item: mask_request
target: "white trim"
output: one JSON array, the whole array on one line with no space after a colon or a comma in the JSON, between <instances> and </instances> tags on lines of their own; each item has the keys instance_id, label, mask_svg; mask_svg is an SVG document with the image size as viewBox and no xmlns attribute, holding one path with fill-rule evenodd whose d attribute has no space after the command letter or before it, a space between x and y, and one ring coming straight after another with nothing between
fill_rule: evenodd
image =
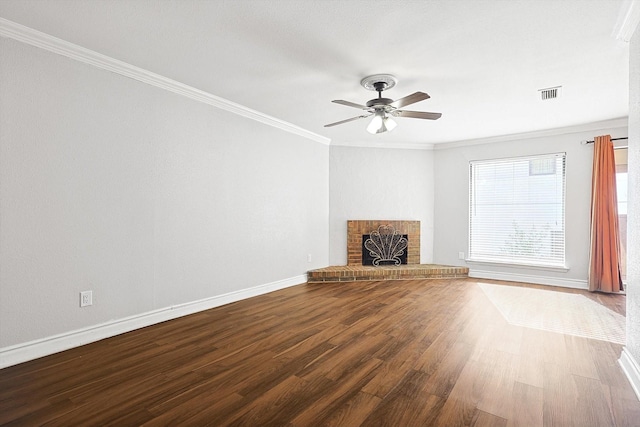
<instances>
[{"instance_id":1,"label":"white trim","mask_svg":"<svg viewBox=\"0 0 640 427\"><path fill-rule=\"evenodd\" d=\"M116 73L212 106L312 140L327 145L331 143L330 139L284 121L214 95L152 72L127 63L41 32L0 17L0 36L10 38L99 68Z\"/></svg>"},{"instance_id":2,"label":"white trim","mask_svg":"<svg viewBox=\"0 0 640 427\"><path fill-rule=\"evenodd\" d=\"M640 2L637 0L627 0L621 5L618 19L614 27L613 34L617 40L621 40L628 43L631 39L640 21Z\"/></svg>"},{"instance_id":3,"label":"white trim","mask_svg":"<svg viewBox=\"0 0 640 427\"><path fill-rule=\"evenodd\" d=\"M402 143L389 141L385 142L364 141L352 142L343 142L335 141L330 144L333 146L354 147L357 148L379 148L402 149L430 150L434 150L434 144L430 143Z\"/></svg>"},{"instance_id":4,"label":"white trim","mask_svg":"<svg viewBox=\"0 0 640 427\"><path fill-rule=\"evenodd\" d=\"M56 335L0 349L0 369L76 347L162 322L206 310L234 302L304 283L308 280L305 274L225 294L155 310Z\"/></svg>"},{"instance_id":5,"label":"white trim","mask_svg":"<svg viewBox=\"0 0 640 427\"><path fill-rule=\"evenodd\" d=\"M573 126L528 132L524 133L503 135L499 136L476 139L465 140L441 143L434 144L434 150L440 150L460 147L480 145L484 144L522 140L552 136L577 133L604 130L610 131L613 129L620 128L621 132L625 132L628 126L628 117L622 117L620 118ZM620 136L627 136L626 133Z\"/></svg>"},{"instance_id":6,"label":"white trim","mask_svg":"<svg viewBox=\"0 0 640 427\"><path fill-rule=\"evenodd\" d=\"M621 355L618 361L620 365L636 395L636 396L640 401L640 366L630 353L627 347L623 347Z\"/></svg>"},{"instance_id":7,"label":"white trim","mask_svg":"<svg viewBox=\"0 0 640 427\"><path fill-rule=\"evenodd\" d=\"M578 133L585 132L593 132L605 130L613 135L611 137L618 137L627 136L628 121L628 117L622 117L613 119L565 127L542 130L513 134L502 135L483 138L462 140L445 142L425 143L395 143L391 141L384 142L374 141L354 141L348 142L333 141L330 145L350 147L375 148L413 149L436 150L442 150L454 148L487 144L501 142L517 141L552 136Z\"/></svg>"},{"instance_id":8,"label":"white trim","mask_svg":"<svg viewBox=\"0 0 640 427\"><path fill-rule=\"evenodd\" d=\"M487 279L529 283L546 285L563 287L577 289L588 289L588 282L585 280L560 278L545 276L536 276L523 274L489 271L473 269L470 269L469 273L469 277Z\"/></svg>"},{"instance_id":9,"label":"white trim","mask_svg":"<svg viewBox=\"0 0 640 427\"><path fill-rule=\"evenodd\" d=\"M527 264L523 263L521 264L506 262L495 261L491 261L479 259L471 259L469 258L464 261L469 264L490 265L503 267L520 268L527 268L531 269L552 271L567 272L571 269L566 266L555 266L536 264Z\"/></svg>"}]
</instances>

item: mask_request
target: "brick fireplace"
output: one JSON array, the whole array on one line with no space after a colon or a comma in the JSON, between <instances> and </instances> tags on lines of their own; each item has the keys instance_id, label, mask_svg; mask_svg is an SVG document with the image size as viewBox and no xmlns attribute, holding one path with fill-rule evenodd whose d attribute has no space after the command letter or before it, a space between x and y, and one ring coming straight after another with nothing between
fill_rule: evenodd
<instances>
[{"instance_id":1,"label":"brick fireplace","mask_svg":"<svg viewBox=\"0 0 640 427\"><path fill-rule=\"evenodd\" d=\"M348 220L347 225L347 266L331 266L307 272L308 283L331 282L366 281L457 278L468 277L469 268L461 266L451 266L432 264L420 264L420 221L400 220ZM365 246L363 236L370 236L376 232L387 235L392 234L396 235L395 239L406 238L406 264L400 265L392 265L380 263L379 265L363 265L363 246Z\"/></svg>"},{"instance_id":2,"label":"brick fireplace","mask_svg":"<svg viewBox=\"0 0 640 427\"><path fill-rule=\"evenodd\" d=\"M420 221L376 220L349 220L347 223L347 246L348 258L347 265L363 265L363 237L377 231L382 227L391 227L394 231L400 235L406 235L408 243L406 250L407 254L407 259L406 264L420 264Z\"/></svg>"}]
</instances>

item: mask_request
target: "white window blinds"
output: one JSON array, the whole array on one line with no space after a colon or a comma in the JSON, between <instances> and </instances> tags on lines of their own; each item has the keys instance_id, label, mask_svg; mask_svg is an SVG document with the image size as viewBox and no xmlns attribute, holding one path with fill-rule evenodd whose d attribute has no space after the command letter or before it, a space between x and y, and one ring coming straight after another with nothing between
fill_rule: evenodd
<instances>
[{"instance_id":1,"label":"white window blinds","mask_svg":"<svg viewBox=\"0 0 640 427\"><path fill-rule=\"evenodd\" d=\"M469 260L476 261L556 267L565 267L565 152L535 156L470 162Z\"/></svg>"}]
</instances>

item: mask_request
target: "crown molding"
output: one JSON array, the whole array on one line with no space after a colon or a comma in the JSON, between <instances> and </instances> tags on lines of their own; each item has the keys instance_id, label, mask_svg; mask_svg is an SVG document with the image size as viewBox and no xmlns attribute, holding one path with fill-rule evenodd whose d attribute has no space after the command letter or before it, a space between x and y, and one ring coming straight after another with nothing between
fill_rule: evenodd
<instances>
[{"instance_id":1,"label":"crown molding","mask_svg":"<svg viewBox=\"0 0 640 427\"><path fill-rule=\"evenodd\" d=\"M396 149L428 150L434 150L434 144L430 143L405 143L383 142L368 142L364 141L350 142L340 142L332 141L331 146L351 147L358 148L373 148Z\"/></svg>"},{"instance_id":2,"label":"crown molding","mask_svg":"<svg viewBox=\"0 0 640 427\"><path fill-rule=\"evenodd\" d=\"M614 28L613 34L617 40L621 40L628 43L631 39L640 22L640 1L636 0L625 0L621 6L618 19Z\"/></svg>"},{"instance_id":3,"label":"crown molding","mask_svg":"<svg viewBox=\"0 0 640 427\"><path fill-rule=\"evenodd\" d=\"M544 137L578 133L583 132L591 132L604 130L609 131L615 128L624 129L628 128L628 116L614 119L572 126L542 130L516 134L511 134L485 138L465 140L434 144L434 150L441 150L462 147L479 145L493 143L523 140Z\"/></svg>"},{"instance_id":4,"label":"crown molding","mask_svg":"<svg viewBox=\"0 0 640 427\"><path fill-rule=\"evenodd\" d=\"M0 17L0 36L13 39L108 71L113 72L194 100L232 113L326 145L330 145L330 139L284 121L190 86L116 59L66 41Z\"/></svg>"}]
</instances>

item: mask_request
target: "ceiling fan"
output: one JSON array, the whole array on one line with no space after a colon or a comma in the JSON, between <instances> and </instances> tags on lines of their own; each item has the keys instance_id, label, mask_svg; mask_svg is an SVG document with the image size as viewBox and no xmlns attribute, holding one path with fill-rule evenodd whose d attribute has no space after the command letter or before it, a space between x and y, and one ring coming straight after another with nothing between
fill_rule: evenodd
<instances>
[{"instance_id":1,"label":"ceiling fan","mask_svg":"<svg viewBox=\"0 0 640 427\"><path fill-rule=\"evenodd\" d=\"M373 134L377 134L392 130L398 125L391 117L403 117L435 120L441 117L441 113L424 112L401 110L402 107L430 98L429 94L422 92L417 92L402 98L394 100L382 97L382 92L395 86L398 80L393 76L388 74L377 74L363 78L360 83L366 89L378 92L378 98L371 99L364 105L342 100L333 100L332 102L339 104L364 110L368 113L355 117L325 125L324 127L330 127L356 120L373 116L373 119L367 127L367 131Z\"/></svg>"}]
</instances>

